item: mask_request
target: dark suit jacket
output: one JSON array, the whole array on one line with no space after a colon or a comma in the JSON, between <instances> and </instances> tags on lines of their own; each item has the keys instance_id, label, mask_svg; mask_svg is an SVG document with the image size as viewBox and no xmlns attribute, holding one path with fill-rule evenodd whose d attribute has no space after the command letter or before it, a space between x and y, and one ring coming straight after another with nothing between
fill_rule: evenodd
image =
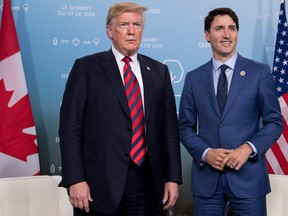
<instances>
[{"instance_id":1,"label":"dark suit jacket","mask_svg":"<svg viewBox=\"0 0 288 216\"><path fill-rule=\"evenodd\" d=\"M222 116L221 115L217 105L213 83L212 66L212 60L207 63L187 74L180 104L179 116L180 136L181 141L193 158L192 171L192 192L196 195L207 197L212 196L215 192L219 176L219 172L210 166L200 161L201 157L206 148L219 148L234 149L238 147L246 141L252 142L257 150L258 154L255 158L247 161L239 171L228 169L224 171L232 191L238 197L245 198L266 195L270 190L269 181L267 171L265 153L275 142L281 134L283 128L280 109L277 97L276 88L269 66L244 58L238 55L226 104Z\"/></svg>"},{"instance_id":2,"label":"dark suit jacket","mask_svg":"<svg viewBox=\"0 0 288 216\"><path fill-rule=\"evenodd\" d=\"M109 213L114 212L120 201L125 187L128 166L131 137L131 121L124 87L115 58L111 50L84 57L76 60L67 82L60 113L60 142L62 161L62 171L63 179L60 185L67 187L78 182L86 181L90 187L93 201L90 206L91 210ZM164 190L164 182L173 181L181 184L180 140L179 142L178 125L174 95L167 66L146 56L138 54L143 79L144 91L146 136L147 151L151 161L156 189L158 207L162 208L162 198Z\"/></svg>"}]
</instances>

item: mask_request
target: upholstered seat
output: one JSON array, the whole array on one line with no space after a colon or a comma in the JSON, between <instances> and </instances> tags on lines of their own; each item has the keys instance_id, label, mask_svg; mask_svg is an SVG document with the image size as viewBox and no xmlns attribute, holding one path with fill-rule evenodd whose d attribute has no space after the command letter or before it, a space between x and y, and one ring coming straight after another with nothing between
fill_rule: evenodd
<instances>
[{"instance_id":1,"label":"upholstered seat","mask_svg":"<svg viewBox=\"0 0 288 216\"><path fill-rule=\"evenodd\" d=\"M73 210L68 197L67 190L64 188L59 188L58 184L62 178L59 176L35 176L31 177L24 177L4 178L0 178L0 216L73 216Z\"/></svg>"},{"instance_id":2,"label":"upholstered seat","mask_svg":"<svg viewBox=\"0 0 288 216\"><path fill-rule=\"evenodd\" d=\"M274 175L270 174L269 177L272 191L267 195L267 215L270 216L287 216L288 214L288 176L286 175Z\"/></svg>"}]
</instances>

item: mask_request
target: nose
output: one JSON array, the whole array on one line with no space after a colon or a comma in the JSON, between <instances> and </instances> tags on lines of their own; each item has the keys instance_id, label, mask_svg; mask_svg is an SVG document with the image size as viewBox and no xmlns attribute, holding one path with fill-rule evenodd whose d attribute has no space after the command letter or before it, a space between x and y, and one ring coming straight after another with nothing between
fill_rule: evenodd
<instances>
[{"instance_id":1,"label":"nose","mask_svg":"<svg viewBox=\"0 0 288 216\"><path fill-rule=\"evenodd\" d=\"M134 34L135 30L133 24L129 24L128 30L128 34Z\"/></svg>"},{"instance_id":2,"label":"nose","mask_svg":"<svg viewBox=\"0 0 288 216\"><path fill-rule=\"evenodd\" d=\"M223 29L223 37L225 38L229 38L230 37L230 33L229 29L225 29L227 28Z\"/></svg>"}]
</instances>

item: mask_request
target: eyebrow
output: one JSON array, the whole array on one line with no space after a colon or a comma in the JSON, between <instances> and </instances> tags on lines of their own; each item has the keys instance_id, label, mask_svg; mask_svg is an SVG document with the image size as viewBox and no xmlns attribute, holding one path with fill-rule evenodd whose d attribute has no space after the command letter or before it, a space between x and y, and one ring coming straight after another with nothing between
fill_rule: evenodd
<instances>
[{"instance_id":1,"label":"eyebrow","mask_svg":"<svg viewBox=\"0 0 288 216\"><path fill-rule=\"evenodd\" d=\"M224 25L218 25L213 28L224 28ZM228 28L234 27L232 28L237 28L236 25L229 25Z\"/></svg>"}]
</instances>

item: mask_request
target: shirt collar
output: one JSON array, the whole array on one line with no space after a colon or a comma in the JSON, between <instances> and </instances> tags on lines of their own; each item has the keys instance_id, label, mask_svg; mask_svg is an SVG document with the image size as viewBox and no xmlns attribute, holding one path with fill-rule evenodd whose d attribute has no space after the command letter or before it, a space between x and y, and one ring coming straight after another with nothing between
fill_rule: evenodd
<instances>
[{"instance_id":1,"label":"shirt collar","mask_svg":"<svg viewBox=\"0 0 288 216\"><path fill-rule=\"evenodd\" d=\"M229 66L230 69L234 70L234 69L236 62L238 54L237 51L235 54L224 63L223 63L218 60L216 60L213 56L212 60L213 66L213 71L217 71L222 64L224 64L228 66Z\"/></svg>"},{"instance_id":2,"label":"shirt collar","mask_svg":"<svg viewBox=\"0 0 288 216\"><path fill-rule=\"evenodd\" d=\"M117 62L121 62L122 60L125 56L116 49L112 43L112 51L115 57ZM137 53L132 56L129 56L134 64L135 63L137 62Z\"/></svg>"}]
</instances>

